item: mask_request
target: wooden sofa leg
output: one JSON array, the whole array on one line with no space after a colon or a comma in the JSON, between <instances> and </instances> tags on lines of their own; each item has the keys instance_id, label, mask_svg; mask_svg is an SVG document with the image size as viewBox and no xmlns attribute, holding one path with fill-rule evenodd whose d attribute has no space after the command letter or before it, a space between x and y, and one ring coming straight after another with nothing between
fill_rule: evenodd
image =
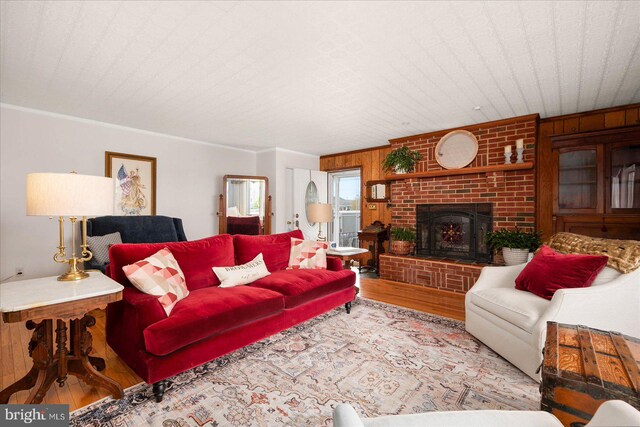
<instances>
[{"instance_id":1,"label":"wooden sofa leg","mask_svg":"<svg viewBox=\"0 0 640 427\"><path fill-rule=\"evenodd\" d=\"M352 305L352 302L347 302L346 304L345 302L345 307L347 314L350 314Z\"/></svg>"},{"instance_id":2,"label":"wooden sofa leg","mask_svg":"<svg viewBox=\"0 0 640 427\"><path fill-rule=\"evenodd\" d=\"M157 403L159 403L163 400L163 396L166 390L167 385L167 381L166 380L162 380L158 382L153 384L152 389Z\"/></svg>"}]
</instances>

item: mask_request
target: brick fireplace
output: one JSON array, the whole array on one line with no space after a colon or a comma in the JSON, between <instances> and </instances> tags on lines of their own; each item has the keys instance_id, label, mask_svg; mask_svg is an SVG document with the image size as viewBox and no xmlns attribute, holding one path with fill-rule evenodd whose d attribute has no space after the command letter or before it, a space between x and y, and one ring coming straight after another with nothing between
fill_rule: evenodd
<instances>
[{"instance_id":1,"label":"brick fireplace","mask_svg":"<svg viewBox=\"0 0 640 427\"><path fill-rule=\"evenodd\" d=\"M406 146L421 153L424 157L417 166L416 172L443 171L444 176L422 177L411 176L407 179L395 179L391 186L392 226L417 228L417 205L468 204L489 204L491 208L493 229L518 227L524 230L531 230L535 223L535 177L533 169L491 171L461 175L456 175L454 170L450 175L436 161L434 155L436 144L449 130L391 140L391 148ZM431 257L422 250L421 256L397 256L383 253L380 258L380 278L464 293L473 285L485 263L479 261L455 260L440 256ZM531 115L460 128L473 133L479 141L478 154L468 168L502 165L504 161L504 147L509 144L513 147L515 163L515 140L524 138L524 162L534 162L538 115Z\"/></svg>"}]
</instances>

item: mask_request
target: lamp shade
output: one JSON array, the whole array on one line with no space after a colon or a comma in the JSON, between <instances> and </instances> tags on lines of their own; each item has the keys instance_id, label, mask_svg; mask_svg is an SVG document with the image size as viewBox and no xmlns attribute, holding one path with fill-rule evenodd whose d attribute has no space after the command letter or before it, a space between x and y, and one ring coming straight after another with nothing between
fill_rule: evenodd
<instances>
[{"instance_id":1,"label":"lamp shade","mask_svg":"<svg viewBox=\"0 0 640 427\"><path fill-rule=\"evenodd\" d=\"M112 178L77 174L73 173L32 173L27 175L27 215L56 216L72 216L76 217L85 216L112 215L114 208L114 183Z\"/></svg>"},{"instance_id":2,"label":"lamp shade","mask_svg":"<svg viewBox=\"0 0 640 427\"><path fill-rule=\"evenodd\" d=\"M309 205L308 212L308 218L310 222L326 223L333 221L332 205L330 204L313 203Z\"/></svg>"}]
</instances>

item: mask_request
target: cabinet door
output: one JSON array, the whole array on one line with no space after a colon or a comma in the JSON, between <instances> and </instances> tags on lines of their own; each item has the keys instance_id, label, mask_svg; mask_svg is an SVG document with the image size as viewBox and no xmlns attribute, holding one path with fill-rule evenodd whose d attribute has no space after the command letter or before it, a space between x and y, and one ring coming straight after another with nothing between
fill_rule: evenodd
<instances>
[{"instance_id":1,"label":"cabinet door","mask_svg":"<svg viewBox=\"0 0 640 427\"><path fill-rule=\"evenodd\" d=\"M607 212L618 213L640 213L640 141L633 142L616 143L608 145L607 150L606 162L607 166L606 171L607 195L606 193L607 205Z\"/></svg>"},{"instance_id":2,"label":"cabinet door","mask_svg":"<svg viewBox=\"0 0 640 427\"><path fill-rule=\"evenodd\" d=\"M588 145L590 146L571 147L561 148L554 150L555 176L554 201L556 213L603 213L602 174L602 161L603 147L599 145Z\"/></svg>"}]
</instances>

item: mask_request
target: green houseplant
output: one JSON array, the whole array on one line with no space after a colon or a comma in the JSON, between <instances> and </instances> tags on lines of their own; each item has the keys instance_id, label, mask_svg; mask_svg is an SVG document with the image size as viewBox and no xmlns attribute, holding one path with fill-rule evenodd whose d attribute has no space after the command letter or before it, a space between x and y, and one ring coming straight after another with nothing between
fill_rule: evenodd
<instances>
[{"instance_id":1,"label":"green houseplant","mask_svg":"<svg viewBox=\"0 0 640 427\"><path fill-rule=\"evenodd\" d=\"M397 255L407 255L410 253L412 245L414 244L416 239L416 235L415 230L410 228L400 227L395 227L391 229L391 244L390 251Z\"/></svg>"},{"instance_id":2,"label":"green houseplant","mask_svg":"<svg viewBox=\"0 0 640 427\"><path fill-rule=\"evenodd\" d=\"M406 173L413 171L417 162L422 159L422 155L418 152L409 150L409 147L403 146L391 151L385 158L382 163L383 169L387 172L393 171L398 174Z\"/></svg>"},{"instance_id":3,"label":"green houseplant","mask_svg":"<svg viewBox=\"0 0 640 427\"><path fill-rule=\"evenodd\" d=\"M486 241L489 246L496 250L501 249L506 265L514 265L523 263L527 261L528 253L537 249L541 244L540 232L531 231L527 232L521 231L516 226L515 230L500 229L486 234Z\"/></svg>"}]
</instances>

